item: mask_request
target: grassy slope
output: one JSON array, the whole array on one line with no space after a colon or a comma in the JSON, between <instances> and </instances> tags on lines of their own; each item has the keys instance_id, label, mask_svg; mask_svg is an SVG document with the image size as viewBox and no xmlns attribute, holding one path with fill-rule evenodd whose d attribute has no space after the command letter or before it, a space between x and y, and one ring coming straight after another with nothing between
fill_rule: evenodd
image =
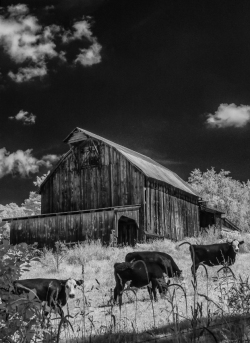
<instances>
[{"instance_id":1,"label":"grassy slope","mask_svg":"<svg viewBox=\"0 0 250 343\"><path fill-rule=\"evenodd\" d=\"M60 279L66 279L70 277L81 279L82 268L81 264L84 263L85 269L84 275L85 281L85 290L88 303L86 321L86 330L87 334L93 333L97 334L106 330L113 321L110 314L114 314L116 321L119 325L120 330L141 332L151 329L154 325L157 327L165 325L172 321L171 305L167 299L159 299L158 303L152 304L149 300L149 296L146 289L139 290L136 296L138 301L135 301L135 296L131 291L124 294L123 299L124 304L120 314L118 306L112 307L102 307L107 304L115 284L113 273L113 266L115 262L122 262L128 252L135 250L157 250L165 252L171 255L174 259L179 267L183 272L184 280L181 284L185 288L188 302L188 312L186 313L185 303L183 293L178 289L176 298L178 305L178 312L181 318L191 318L191 305L193 304L194 292L191 282L191 258L187 245L180 248L177 246L181 243L176 244L167 240L163 242L156 241L151 244L142 245L138 248L133 249L130 247L119 248L103 247L98 244L93 243L84 247L82 246L68 250L64 260L60 266L59 271L54 270L53 257L51 253L47 253L44 260L45 266L37 262L34 263L30 271L23 274L22 278L52 277ZM198 274L198 292L204 294L208 294L210 298L217 302L219 293L216 289L217 283L213 281L213 278L220 267L208 268L208 281L203 269L199 267ZM249 253L245 252L238 255L236 262L232 268L233 272L237 275L241 275L244 279L250 274ZM81 310L75 306L79 305L83 308L81 291L79 289L78 294L79 300L69 300L69 313L74 316ZM78 336L82 336L83 321L82 316L77 315L75 319L71 321L74 325L75 331L79 328ZM203 238L200 242L209 243L215 239L212 234L210 237ZM203 314L206 315L206 309L207 303L204 298L199 297L199 301L204 303L204 310ZM210 309L215 312L216 306L211 304ZM249 250L247 242L245 246L245 251ZM190 241L195 241L195 239L187 239ZM245 239L248 241L248 235ZM66 336L71 334L68 332Z\"/></svg>"}]
</instances>

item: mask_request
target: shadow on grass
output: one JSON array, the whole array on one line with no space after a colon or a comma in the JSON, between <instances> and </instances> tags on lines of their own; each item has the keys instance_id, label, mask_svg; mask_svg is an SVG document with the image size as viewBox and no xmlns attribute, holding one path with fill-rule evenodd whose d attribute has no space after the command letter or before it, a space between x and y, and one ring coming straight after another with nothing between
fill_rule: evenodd
<instances>
[{"instance_id":1,"label":"shadow on grass","mask_svg":"<svg viewBox=\"0 0 250 343\"><path fill-rule=\"evenodd\" d=\"M246 316L234 315L236 316L229 316L219 317L207 324L207 318L200 318L196 328L192 328L192 323L189 319L178 323L178 327L173 323L140 333L119 331L120 332L107 332L102 334L98 334L86 337L74 337L60 340L60 342L71 343L89 342L94 343L100 343L104 342L115 343L141 343L146 342L163 343L180 343L197 342L201 343L220 342L250 342L250 315Z\"/></svg>"}]
</instances>

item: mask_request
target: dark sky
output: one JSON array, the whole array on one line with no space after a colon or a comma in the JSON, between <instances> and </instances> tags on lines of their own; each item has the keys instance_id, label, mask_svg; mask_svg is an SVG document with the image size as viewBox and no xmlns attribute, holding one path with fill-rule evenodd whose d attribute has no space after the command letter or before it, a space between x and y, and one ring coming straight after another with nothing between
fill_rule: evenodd
<instances>
[{"instance_id":1,"label":"dark sky","mask_svg":"<svg viewBox=\"0 0 250 343\"><path fill-rule=\"evenodd\" d=\"M229 170L233 178L242 181L249 180L250 154L250 5L249 1L230 1L126 0L90 0L24 1L26 10L15 16L7 6L19 4L23 2L2 1L0 25L0 109L1 116L0 135L0 149L5 148L5 153L0 154L0 204L15 202L20 205L35 188L33 181L47 170L45 164L46 160L52 159L51 155L62 155L69 148L61 141L77 126L149 156L175 172L186 181L193 168L199 168L204 171L212 166L218 171L222 169ZM39 56L31 53L25 58L22 54L27 52L25 42L17 50L14 43L18 29L13 29L16 22L20 25L31 16L40 26L36 36L53 24L59 26L61 31L53 34L54 52L65 51L66 62L57 57L44 56L38 48ZM81 49L88 49L96 43L101 48L95 61L88 63L74 63ZM17 82L17 75L21 68L38 68L46 68L46 75ZM19 167L23 160L16 152L34 149L28 154L35 159L28 163L43 166L27 175L25 162ZM91 37L87 35L72 39L74 33L73 24L84 20L88 21ZM68 44L62 44L62 32L72 32ZM35 122L25 126L25 119L32 114L36 116ZM21 119L14 118L21 110L28 113Z\"/></svg>"}]
</instances>

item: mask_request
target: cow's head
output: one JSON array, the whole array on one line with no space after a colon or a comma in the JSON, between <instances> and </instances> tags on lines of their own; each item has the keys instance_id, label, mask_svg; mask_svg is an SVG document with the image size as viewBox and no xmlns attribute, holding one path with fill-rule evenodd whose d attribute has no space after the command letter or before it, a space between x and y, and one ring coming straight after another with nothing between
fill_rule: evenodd
<instances>
[{"instance_id":1,"label":"cow's head","mask_svg":"<svg viewBox=\"0 0 250 343\"><path fill-rule=\"evenodd\" d=\"M182 270L177 270L179 271L176 271L174 275L179 281L183 281L184 279L183 275L182 274Z\"/></svg>"},{"instance_id":2,"label":"cow's head","mask_svg":"<svg viewBox=\"0 0 250 343\"><path fill-rule=\"evenodd\" d=\"M235 253L238 253L239 249L239 246L245 242L243 241L239 241L235 239L236 240L234 240L230 243L232 246Z\"/></svg>"},{"instance_id":3,"label":"cow's head","mask_svg":"<svg viewBox=\"0 0 250 343\"><path fill-rule=\"evenodd\" d=\"M70 297L68 298L73 298L75 297L76 287L81 285L84 282L81 280L76 280L71 278L67 280L65 284L65 290L67 298Z\"/></svg>"}]
</instances>

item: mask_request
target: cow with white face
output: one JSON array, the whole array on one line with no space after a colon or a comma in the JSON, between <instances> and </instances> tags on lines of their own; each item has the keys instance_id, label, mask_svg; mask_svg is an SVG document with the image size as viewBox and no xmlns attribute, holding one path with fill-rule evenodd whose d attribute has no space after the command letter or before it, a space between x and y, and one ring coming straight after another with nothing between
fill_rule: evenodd
<instances>
[{"instance_id":1,"label":"cow with white face","mask_svg":"<svg viewBox=\"0 0 250 343\"><path fill-rule=\"evenodd\" d=\"M84 282L81 280L77 280L70 278L66 280L48 279L39 278L37 279L33 279L17 280L13 282L15 293L17 294L28 293L31 291L36 294L36 296L42 303L46 303L49 308L54 310L63 316L63 312L62 307L65 306L69 298L75 298L77 285L78 287Z\"/></svg>"},{"instance_id":2,"label":"cow with white face","mask_svg":"<svg viewBox=\"0 0 250 343\"><path fill-rule=\"evenodd\" d=\"M78 286L82 284L82 280L76 280L71 278L67 280L65 284L66 299L68 300L68 298L75 298L76 288Z\"/></svg>"},{"instance_id":3,"label":"cow with white face","mask_svg":"<svg viewBox=\"0 0 250 343\"><path fill-rule=\"evenodd\" d=\"M238 253L239 251L239 249L240 245L244 243L244 241L240 241L239 243L239 241L235 239L235 240L232 241L231 244L235 253Z\"/></svg>"}]
</instances>

